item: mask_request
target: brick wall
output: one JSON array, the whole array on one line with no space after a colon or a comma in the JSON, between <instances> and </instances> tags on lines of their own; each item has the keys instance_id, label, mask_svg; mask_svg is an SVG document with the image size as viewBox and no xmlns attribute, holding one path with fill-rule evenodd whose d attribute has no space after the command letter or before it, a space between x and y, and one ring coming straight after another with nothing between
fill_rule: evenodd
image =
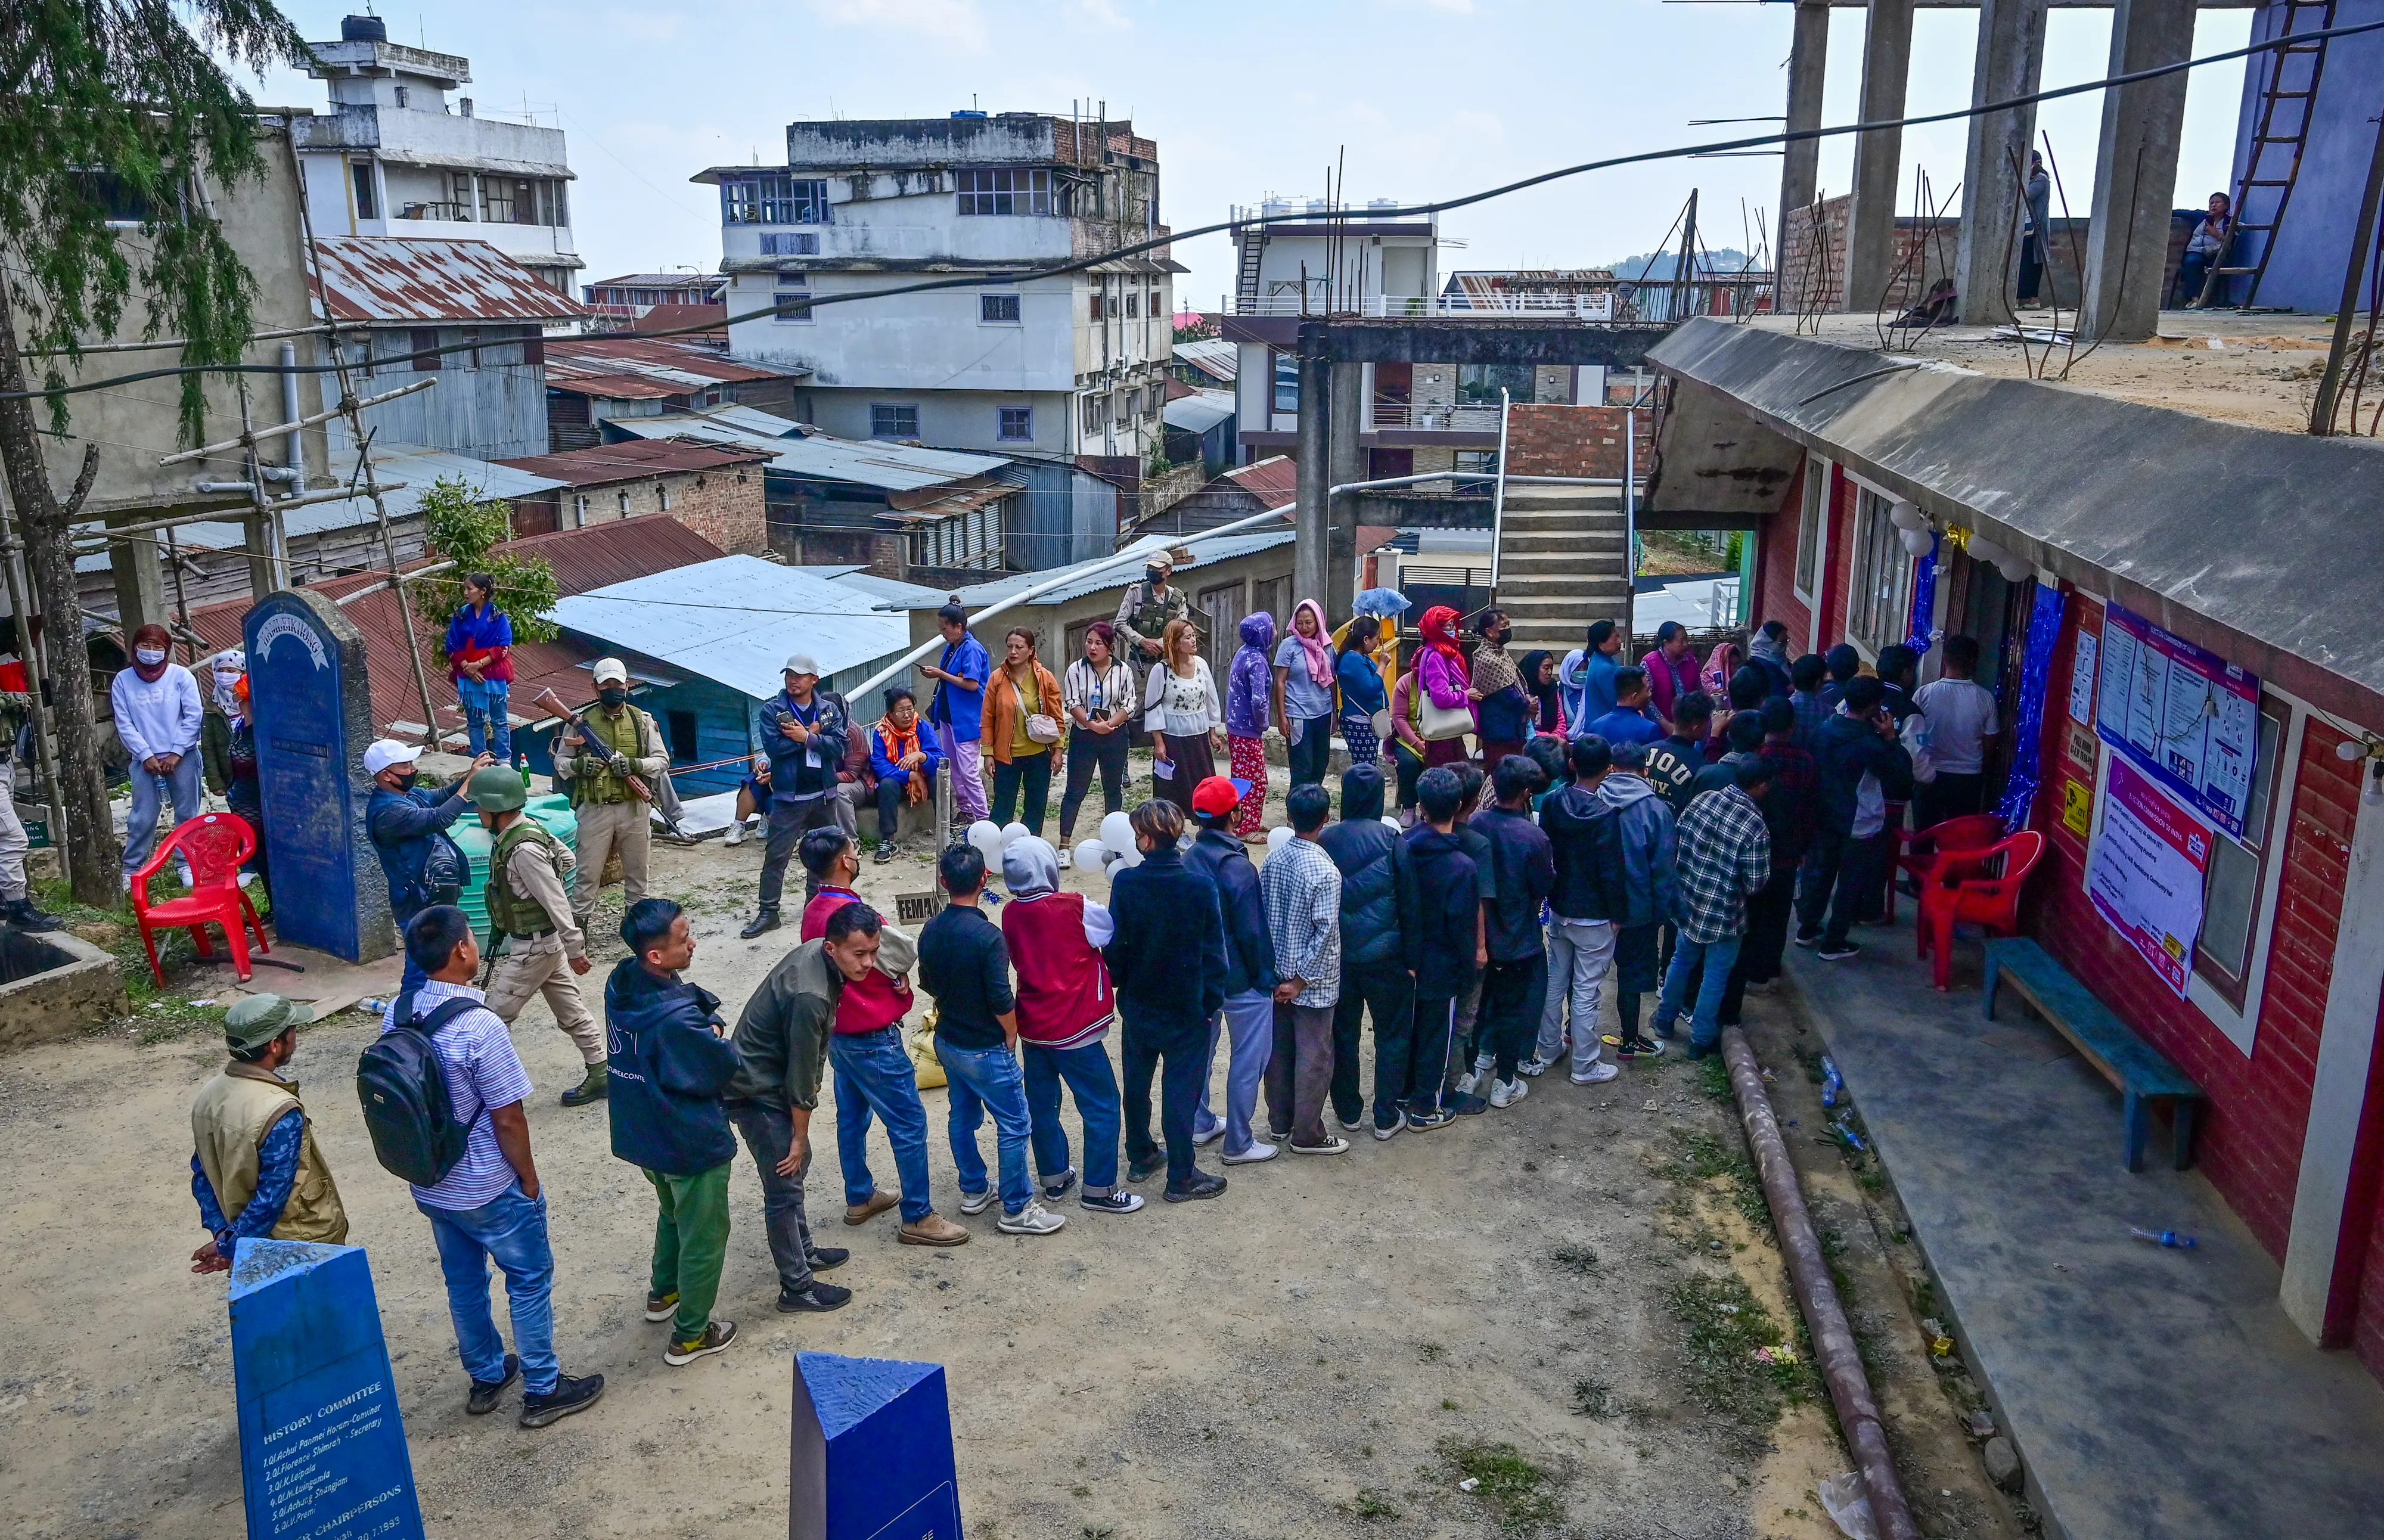
<instances>
[{"instance_id":1,"label":"brick wall","mask_svg":"<svg viewBox=\"0 0 2384 1540\"><path fill-rule=\"evenodd\" d=\"M1511 407L1508 426L1509 470L1510 474L1620 478L1625 472L1623 439L1629 414L1622 408L1587 405L1521 404ZM1650 464L1653 451L1652 413L1640 413L1637 465L1643 470Z\"/></svg>"},{"instance_id":2,"label":"brick wall","mask_svg":"<svg viewBox=\"0 0 2384 1540\"><path fill-rule=\"evenodd\" d=\"M1811 623L1810 608L1796 596L1794 587L1803 500L1803 471L1790 478L1781 507L1764 521L1757 534L1756 623L1777 618L1789 627L1788 652L1792 658L1808 651Z\"/></svg>"},{"instance_id":3,"label":"brick wall","mask_svg":"<svg viewBox=\"0 0 2384 1540\"><path fill-rule=\"evenodd\" d=\"M759 466L740 466L702 472L681 472L558 492L561 503L558 527L566 528L663 512L728 553L758 554L768 546L763 476ZM584 518L575 500L585 498Z\"/></svg>"}]
</instances>

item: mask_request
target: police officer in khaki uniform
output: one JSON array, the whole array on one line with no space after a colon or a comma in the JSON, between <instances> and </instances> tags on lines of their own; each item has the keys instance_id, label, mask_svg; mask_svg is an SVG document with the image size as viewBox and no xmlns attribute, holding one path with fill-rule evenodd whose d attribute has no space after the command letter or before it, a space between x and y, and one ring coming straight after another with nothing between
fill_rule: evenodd
<instances>
[{"instance_id":1,"label":"police officer in khaki uniform","mask_svg":"<svg viewBox=\"0 0 2384 1540\"><path fill-rule=\"evenodd\" d=\"M503 946L486 991L486 1006L510 1026L533 995L543 995L556 1023L578 1047L587 1069L583 1082L561 1094L563 1105L578 1107L606 1097L608 1087L607 1056L602 1030L582 998L575 976L590 971L583 938L563 881L576 864L571 851L523 810L528 797L517 772L499 764L473 773L466 792L493 839L484 896L491 928L490 951Z\"/></svg>"},{"instance_id":2,"label":"police officer in khaki uniform","mask_svg":"<svg viewBox=\"0 0 2384 1540\"><path fill-rule=\"evenodd\" d=\"M1124 645L1136 650L1145 667L1161 658L1164 627L1174 619L1192 619L1190 595L1169 582L1174 564L1173 553L1161 550L1147 559L1144 579L1126 588L1113 620L1113 627L1124 640Z\"/></svg>"},{"instance_id":3,"label":"police officer in khaki uniform","mask_svg":"<svg viewBox=\"0 0 2384 1540\"><path fill-rule=\"evenodd\" d=\"M666 771L670 756L652 715L628 703L628 676L624 663L606 657L593 666L599 703L581 716L582 729L562 734L554 762L555 779L567 782L577 820L577 851L588 875L581 882L572 902L577 925L583 929L598 900L608 856L616 851L620 856L627 904L644 897L651 839L650 799L630 783L637 776L650 795L655 778Z\"/></svg>"},{"instance_id":4,"label":"police officer in khaki uniform","mask_svg":"<svg viewBox=\"0 0 2384 1540\"><path fill-rule=\"evenodd\" d=\"M335 1184L317 1145L295 1083L281 1076L296 1049L297 1026L312 1019L310 1008L267 993L240 1000L227 1014L225 1032L230 1059L199 1091L190 1110L193 1137L192 1193L210 1239L192 1255L193 1273L228 1270L239 1237L341 1244L349 1226Z\"/></svg>"}]
</instances>

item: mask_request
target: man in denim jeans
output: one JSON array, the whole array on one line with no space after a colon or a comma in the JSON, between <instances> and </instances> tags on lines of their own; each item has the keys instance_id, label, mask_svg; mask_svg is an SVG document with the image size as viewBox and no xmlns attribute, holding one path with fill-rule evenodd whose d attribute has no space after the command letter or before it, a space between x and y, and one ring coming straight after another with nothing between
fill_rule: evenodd
<instances>
[{"instance_id":1,"label":"man in denim jeans","mask_svg":"<svg viewBox=\"0 0 2384 1540\"><path fill-rule=\"evenodd\" d=\"M553 1270L543 1191L534 1165L524 1103L532 1087L504 1025L493 1012L480 1007L461 1012L432 1036L455 1120L469 1129L464 1155L437 1185L412 1186L416 1204L430 1222L445 1280L460 1358L472 1381L466 1410L475 1416L492 1411L516 1377L524 1382L520 1425L538 1428L589 1408L603 1393L603 1376L564 1377L554 1350L552 1298ZM400 1021L426 1016L452 998L480 1004L484 997L470 986L480 960L469 921L452 904L422 910L404 928L407 957L428 976L423 984L395 1000L383 1018L384 1033ZM504 1275L516 1353L506 1353L489 1303L488 1262L493 1260Z\"/></svg>"},{"instance_id":2,"label":"man in denim jeans","mask_svg":"<svg viewBox=\"0 0 2384 1540\"><path fill-rule=\"evenodd\" d=\"M1690 1058L1698 1059L1715 1050L1720 1037L1719 1010L1744 938L1746 899L1766 888L1770 876L1770 840L1759 804L1777 771L1773 761L1748 755L1736 764L1735 784L1697 795L1679 819L1675 838L1679 936L1654 1025L1658 1037L1667 1036L1694 992Z\"/></svg>"},{"instance_id":3,"label":"man in denim jeans","mask_svg":"<svg viewBox=\"0 0 2384 1540\"><path fill-rule=\"evenodd\" d=\"M1230 824L1248 784L1212 775L1192 791L1192 819L1200 831L1184 856L1184 866L1209 878L1216 889L1224 933L1226 973L1223 1007L1211 1018L1194 1131L1196 1144L1223 1137L1223 1161L1227 1164L1254 1163L1275 1158L1281 1147L1254 1137L1251 1122L1274 1044L1274 991L1280 982L1258 872ZM1211 1114L1206 1062L1212 1062L1221 1037L1231 1039L1223 1118Z\"/></svg>"},{"instance_id":4,"label":"man in denim jeans","mask_svg":"<svg viewBox=\"0 0 2384 1540\"><path fill-rule=\"evenodd\" d=\"M1002 932L985 917L979 903L987 873L982 852L968 844L953 844L938 859L938 878L950 901L925 925L918 941L921 981L938 1004L934 1047L949 1080L949 1134L962 1191L961 1213L981 1213L997 1196L975 1136L988 1111L997 1128L1000 1197L1003 1212L996 1226L1005 1234L1048 1235L1063 1226L1065 1219L1037 1203L1027 1167L1030 1119L1017 1052L1018 1025Z\"/></svg>"}]
</instances>

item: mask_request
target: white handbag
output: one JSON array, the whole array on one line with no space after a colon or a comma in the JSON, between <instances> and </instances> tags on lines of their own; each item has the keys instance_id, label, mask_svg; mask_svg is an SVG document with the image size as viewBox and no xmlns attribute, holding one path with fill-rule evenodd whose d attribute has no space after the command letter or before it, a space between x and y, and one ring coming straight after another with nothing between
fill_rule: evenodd
<instances>
[{"instance_id":1,"label":"white handbag","mask_svg":"<svg viewBox=\"0 0 2384 1540\"><path fill-rule=\"evenodd\" d=\"M1419 733L1428 742L1445 741L1464 737L1476 729L1471 712L1464 707L1443 708L1434 702L1419 679L1416 688L1420 698L1419 712Z\"/></svg>"}]
</instances>

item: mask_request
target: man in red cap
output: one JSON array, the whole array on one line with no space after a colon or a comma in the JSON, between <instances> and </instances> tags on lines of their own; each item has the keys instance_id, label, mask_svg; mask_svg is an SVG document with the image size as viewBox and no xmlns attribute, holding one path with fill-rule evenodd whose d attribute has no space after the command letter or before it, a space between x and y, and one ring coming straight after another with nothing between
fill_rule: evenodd
<instances>
[{"instance_id":1,"label":"man in red cap","mask_svg":"<svg viewBox=\"0 0 2384 1540\"><path fill-rule=\"evenodd\" d=\"M1263 1161L1278 1154L1278 1146L1253 1138L1250 1123L1273 1046L1273 992L1278 983L1276 962L1258 873L1241 838L1231 830L1235 812L1250 789L1248 782L1211 776L1198 782L1192 794L1192 821L1200 831L1184 858L1187 867L1210 878L1217 889L1224 934L1225 974L1223 1008L1211 1020L1193 1134L1197 1144L1223 1136L1222 1160L1228 1165ZM1208 1074L1221 1035L1230 1035L1231 1046L1223 1118L1218 1118L1209 1110Z\"/></svg>"}]
</instances>

